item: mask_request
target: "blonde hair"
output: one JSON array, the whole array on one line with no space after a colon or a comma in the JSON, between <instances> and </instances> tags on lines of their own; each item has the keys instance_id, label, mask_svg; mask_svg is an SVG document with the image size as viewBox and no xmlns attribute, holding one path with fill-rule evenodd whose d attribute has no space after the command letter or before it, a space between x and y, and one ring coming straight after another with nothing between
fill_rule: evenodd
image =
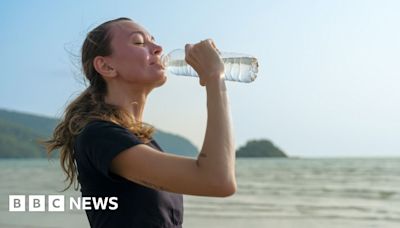
<instances>
[{"instance_id":1,"label":"blonde hair","mask_svg":"<svg viewBox=\"0 0 400 228\"><path fill-rule=\"evenodd\" d=\"M93 61L96 56L106 56L110 55L112 51L110 46L111 36L109 32L110 24L120 21L127 20L132 21L128 18L120 18L108 21L98 26L88 33L81 50L81 56L83 72L90 85L76 98L69 104L64 112L62 119L56 127L51 138L42 142L46 148L49 157L54 150L60 149L60 163L62 168L66 175L65 181L69 182L63 191L67 190L73 183L77 191L79 183L75 186L77 182L77 169L74 157L74 145L76 137L88 123L94 120L103 120L110 121L124 127L134 134L140 139L146 142L150 140L155 129L152 126L145 123L136 121L130 116L128 112L117 106L105 103L104 99L107 92L107 86L105 81L99 73L95 69L93 65Z\"/></svg>"}]
</instances>

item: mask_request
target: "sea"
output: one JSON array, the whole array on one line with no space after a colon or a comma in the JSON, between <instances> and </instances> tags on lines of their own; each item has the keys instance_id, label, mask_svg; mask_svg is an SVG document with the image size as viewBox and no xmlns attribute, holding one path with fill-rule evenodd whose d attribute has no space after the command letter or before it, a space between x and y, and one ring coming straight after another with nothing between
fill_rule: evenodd
<instances>
[{"instance_id":1,"label":"sea","mask_svg":"<svg viewBox=\"0 0 400 228\"><path fill-rule=\"evenodd\" d=\"M395 228L400 228L400 158L297 158L283 159L261 158L241 158L236 160L237 191L233 196L222 198L184 195L184 219L183 228L222 228L226 227L239 228L262 228L266 227L283 228L310 228L314 227L323 228L356 228L360 227ZM31 211L19 212L10 212L9 195L63 195L67 197L80 197L80 192L70 189L65 192L60 191L65 187L64 178L58 160L36 159L0 159L0 228L48 228L89 227L84 210L67 210L59 212L35 212Z\"/></svg>"}]
</instances>

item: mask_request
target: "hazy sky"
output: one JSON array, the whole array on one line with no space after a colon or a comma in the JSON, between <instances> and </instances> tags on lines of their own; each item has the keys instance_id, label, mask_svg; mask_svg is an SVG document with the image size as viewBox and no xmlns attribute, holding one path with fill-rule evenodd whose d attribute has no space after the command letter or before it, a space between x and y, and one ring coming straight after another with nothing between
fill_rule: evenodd
<instances>
[{"instance_id":1,"label":"hazy sky","mask_svg":"<svg viewBox=\"0 0 400 228\"><path fill-rule=\"evenodd\" d=\"M148 29L163 47L165 52L208 38L213 38L220 50L248 53L258 57L260 66L258 78L251 84L227 82L237 146L243 145L247 140L267 138L292 156L322 157L343 156L400 156L400 1L371 0L269 1L217 1L212 0L192 1L65 1L10 1L2 1L0 9L0 62L1 66L0 107L15 110L54 117L60 117L65 107L83 88L79 67L79 49L87 32L103 21L123 16L132 18ZM206 122L206 100L204 87L200 87L197 78L170 77L164 86L153 91L146 106L144 120L160 129L185 136L200 148L203 140Z\"/></svg>"}]
</instances>

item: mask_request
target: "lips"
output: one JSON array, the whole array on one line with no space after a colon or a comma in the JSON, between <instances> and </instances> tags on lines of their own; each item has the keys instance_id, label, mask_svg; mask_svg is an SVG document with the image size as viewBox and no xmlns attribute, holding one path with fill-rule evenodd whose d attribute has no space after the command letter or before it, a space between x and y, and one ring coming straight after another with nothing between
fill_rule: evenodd
<instances>
[{"instance_id":1,"label":"lips","mask_svg":"<svg viewBox=\"0 0 400 228\"><path fill-rule=\"evenodd\" d=\"M151 61L149 65L160 64L160 60L156 59L157 60Z\"/></svg>"},{"instance_id":2,"label":"lips","mask_svg":"<svg viewBox=\"0 0 400 228\"><path fill-rule=\"evenodd\" d=\"M159 62L153 62L149 64L152 66L154 66L164 69L164 66Z\"/></svg>"}]
</instances>

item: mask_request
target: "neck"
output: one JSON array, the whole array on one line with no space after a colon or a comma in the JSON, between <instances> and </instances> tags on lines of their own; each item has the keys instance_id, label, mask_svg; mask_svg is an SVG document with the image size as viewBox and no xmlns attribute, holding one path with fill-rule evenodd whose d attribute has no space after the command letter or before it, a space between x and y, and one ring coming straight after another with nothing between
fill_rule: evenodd
<instances>
[{"instance_id":1,"label":"neck","mask_svg":"<svg viewBox=\"0 0 400 228\"><path fill-rule=\"evenodd\" d=\"M122 84L116 85L118 84L108 83L108 93L105 97L105 101L106 103L115 105L122 108L129 113L129 114L134 120L138 122L142 122L143 112L145 105L147 96L151 90L140 87L142 88L132 86L132 85L128 86L127 84L121 85Z\"/></svg>"}]
</instances>

